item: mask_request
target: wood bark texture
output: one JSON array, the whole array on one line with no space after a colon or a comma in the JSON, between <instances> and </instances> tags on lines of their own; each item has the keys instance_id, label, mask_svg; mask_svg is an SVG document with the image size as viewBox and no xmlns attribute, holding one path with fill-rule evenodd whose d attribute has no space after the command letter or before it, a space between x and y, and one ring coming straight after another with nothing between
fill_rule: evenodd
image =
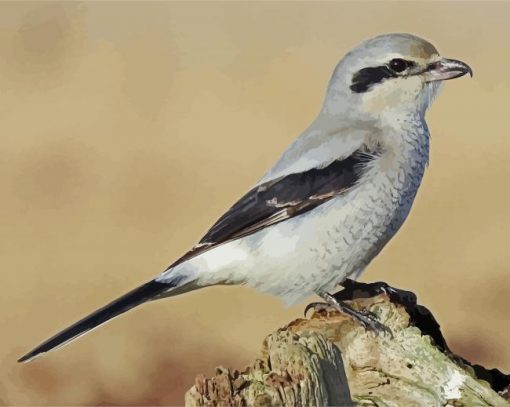
<instances>
[{"instance_id":1,"label":"wood bark texture","mask_svg":"<svg viewBox=\"0 0 510 407\"><path fill-rule=\"evenodd\" d=\"M185 406L385 406L389 407L436 406L510 406L510 377L494 369L490 370L471 364L450 351L432 314L424 307L417 304L414 293L393 289L383 283L368 284L357 283L336 295L338 299L345 300L355 309L370 311L392 331L393 335L375 333L366 329L355 321L336 311L315 311L309 319L298 319L266 337L263 343L260 358L243 371L234 370L218 367L213 377L197 376L195 384L185 395Z\"/></svg>"}]
</instances>

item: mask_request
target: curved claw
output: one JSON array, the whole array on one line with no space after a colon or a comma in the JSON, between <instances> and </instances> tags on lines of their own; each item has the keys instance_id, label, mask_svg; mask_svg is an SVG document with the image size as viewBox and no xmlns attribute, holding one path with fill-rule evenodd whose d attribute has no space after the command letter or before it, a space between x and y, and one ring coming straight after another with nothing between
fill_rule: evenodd
<instances>
[{"instance_id":1,"label":"curved claw","mask_svg":"<svg viewBox=\"0 0 510 407\"><path fill-rule=\"evenodd\" d=\"M320 302L314 302L307 305L304 310L304 315L306 319L307 314L310 309L314 309L315 312L321 311L326 309L331 308L331 305L326 303Z\"/></svg>"},{"instance_id":2,"label":"curved claw","mask_svg":"<svg viewBox=\"0 0 510 407\"><path fill-rule=\"evenodd\" d=\"M389 334L390 338L394 338L393 332L387 326L380 322L367 315L366 314L366 319L362 317L358 319L365 329L373 331L377 336L380 333Z\"/></svg>"}]
</instances>

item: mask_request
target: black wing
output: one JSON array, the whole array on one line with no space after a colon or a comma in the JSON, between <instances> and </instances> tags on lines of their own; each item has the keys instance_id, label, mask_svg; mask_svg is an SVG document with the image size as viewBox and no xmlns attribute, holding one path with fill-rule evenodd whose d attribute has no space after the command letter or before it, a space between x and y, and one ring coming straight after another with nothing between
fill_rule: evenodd
<instances>
[{"instance_id":1,"label":"black wing","mask_svg":"<svg viewBox=\"0 0 510 407\"><path fill-rule=\"evenodd\" d=\"M326 167L288 175L257 186L247 193L220 218L200 241L198 245L176 262L170 268L215 246L237 238L251 234L268 226L302 214L318 206L354 186L361 176L366 163L376 156L372 154L368 154L363 150L358 150L350 156L344 159L334 161Z\"/></svg>"}]
</instances>

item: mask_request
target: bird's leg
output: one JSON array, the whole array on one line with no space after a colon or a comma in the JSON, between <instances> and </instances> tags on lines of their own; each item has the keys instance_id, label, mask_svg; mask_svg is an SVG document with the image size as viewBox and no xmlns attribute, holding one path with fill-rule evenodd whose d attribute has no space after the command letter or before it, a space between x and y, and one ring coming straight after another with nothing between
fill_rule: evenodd
<instances>
[{"instance_id":1,"label":"bird's leg","mask_svg":"<svg viewBox=\"0 0 510 407\"><path fill-rule=\"evenodd\" d=\"M367 310L357 311L345 302L338 300L332 295L326 292L318 294L326 301L324 303L318 302L309 304L305 309L305 315L312 308L316 311L321 311L323 310L328 311L335 310L349 316L357 321L367 329L371 330L377 333L381 332L388 333L392 336L392 332L383 324L377 321L375 314Z\"/></svg>"}]
</instances>

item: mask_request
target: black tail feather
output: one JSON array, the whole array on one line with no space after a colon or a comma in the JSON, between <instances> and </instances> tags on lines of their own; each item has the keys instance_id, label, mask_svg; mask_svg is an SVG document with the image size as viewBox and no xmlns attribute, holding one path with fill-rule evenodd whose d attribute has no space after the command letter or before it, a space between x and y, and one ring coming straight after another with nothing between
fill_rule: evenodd
<instances>
[{"instance_id":1,"label":"black tail feather","mask_svg":"<svg viewBox=\"0 0 510 407\"><path fill-rule=\"evenodd\" d=\"M131 291L89 315L49 339L19 359L18 362L26 362L36 357L41 354L62 346L113 318L163 293L172 287L172 285L153 281L147 283Z\"/></svg>"}]
</instances>

